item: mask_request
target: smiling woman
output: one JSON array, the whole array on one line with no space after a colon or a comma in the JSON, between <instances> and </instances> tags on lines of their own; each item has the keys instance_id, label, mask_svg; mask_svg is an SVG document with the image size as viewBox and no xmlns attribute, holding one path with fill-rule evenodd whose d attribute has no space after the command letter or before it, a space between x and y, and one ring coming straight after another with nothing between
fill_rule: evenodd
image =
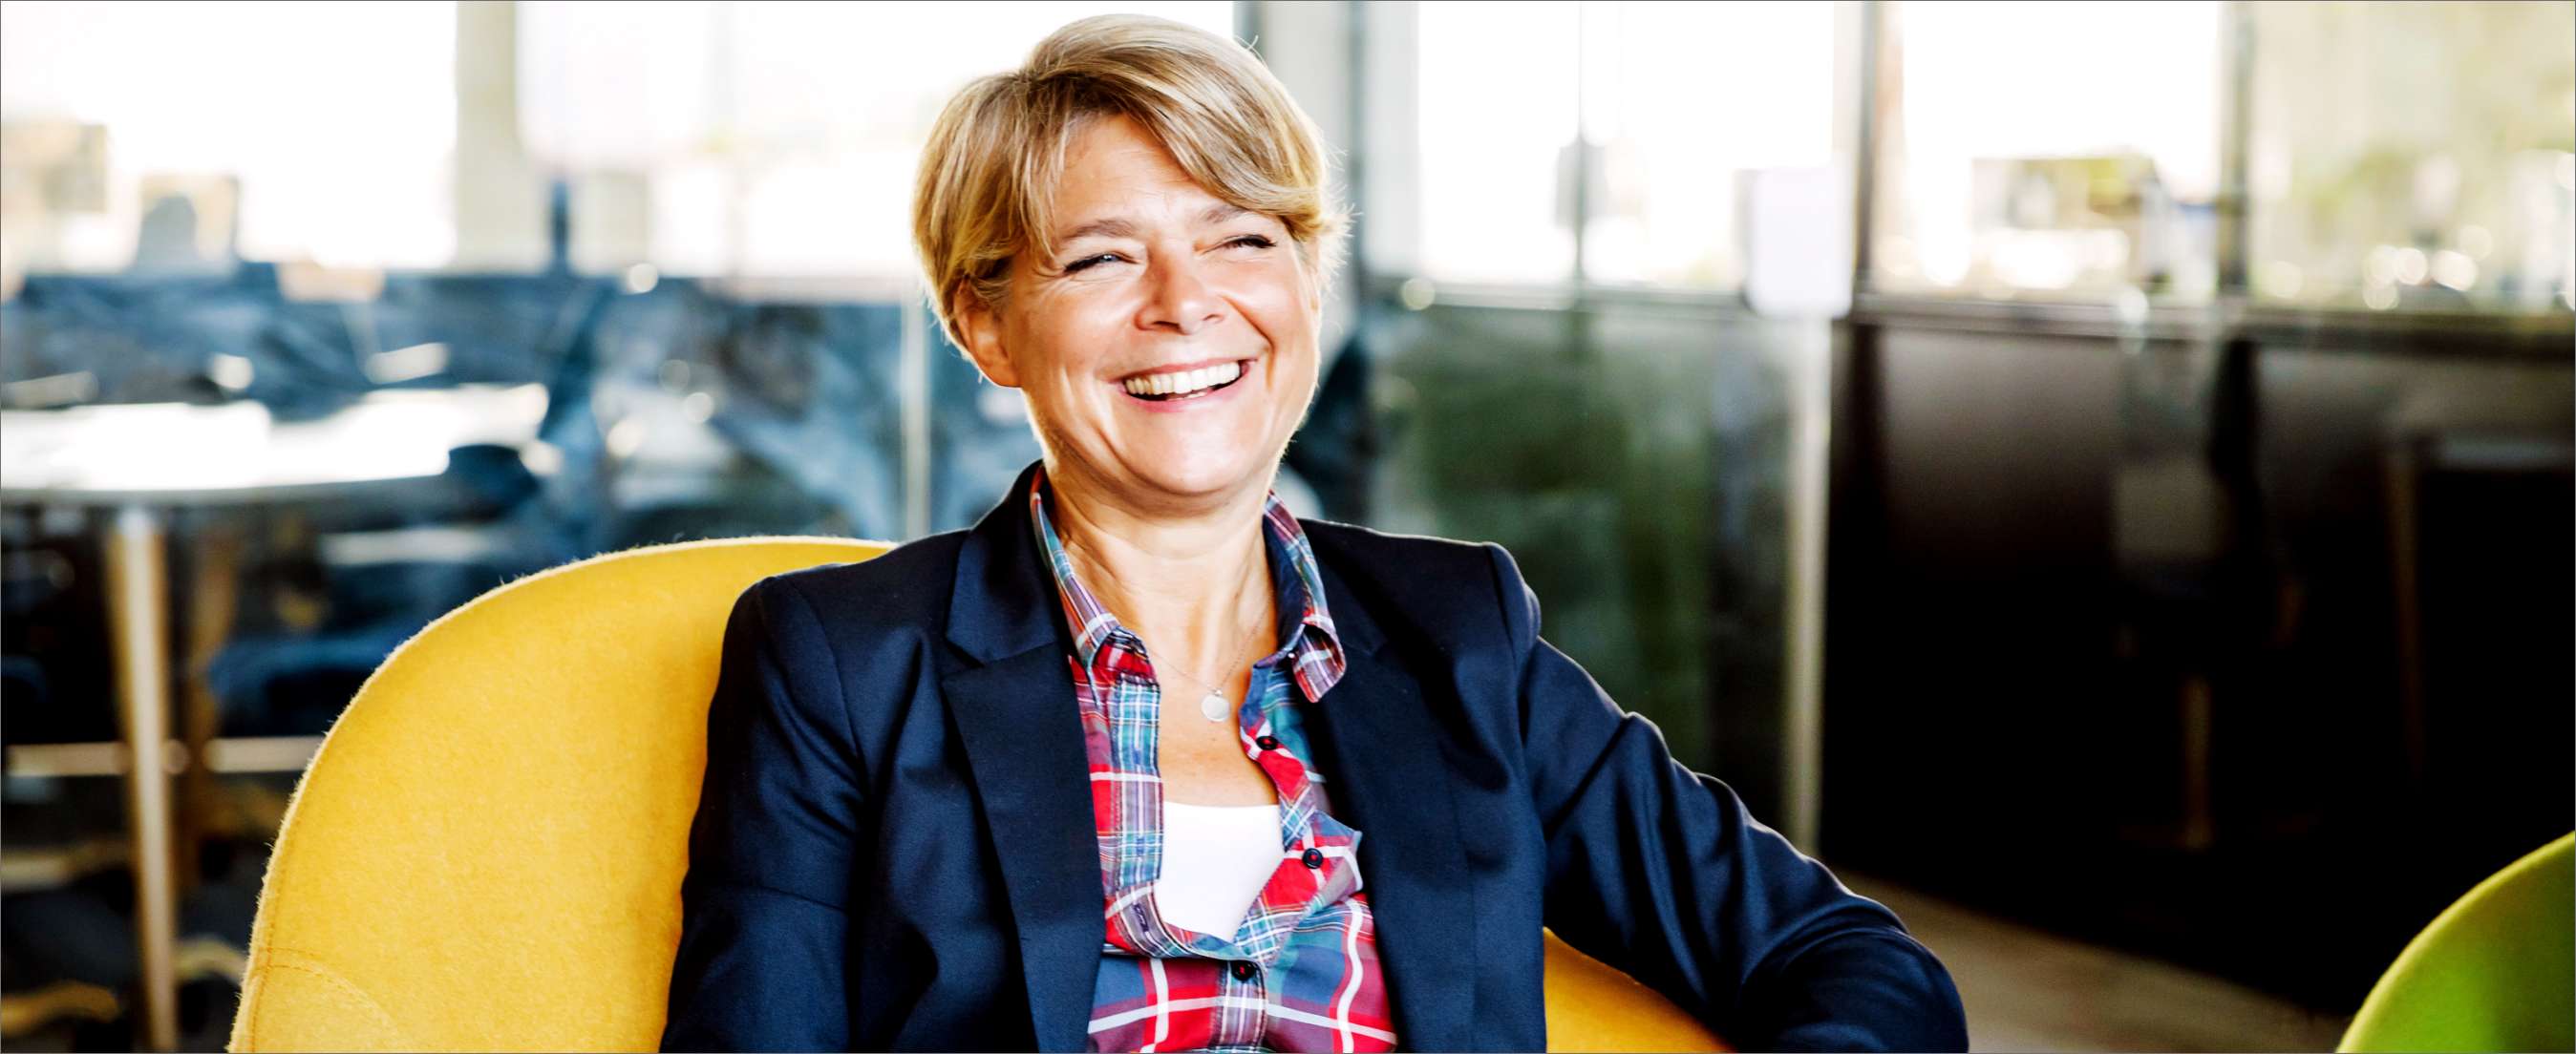
<instances>
[{"instance_id":1,"label":"smiling woman","mask_svg":"<svg viewBox=\"0 0 2576 1054\"><path fill-rule=\"evenodd\" d=\"M1191 513L1256 507L1316 385L1321 284L1284 221L1217 198L1186 173L1138 121L1121 114L1091 120L1071 141L1046 210L1063 228L1007 270L997 299L970 281L959 284L949 310L963 347L990 381L1023 391L1052 466L1056 491L1095 493L1125 506Z\"/></svg>"},{"instance_id":2,"label":"smiling woman","mask_svg":"<svg viewBox=\"0 0 2576 1054\"><path fill-rule=\"evenodd\" d=\"M1317 388L1319 316L1343 221L1315 129L1262 64L1237 43L1160 19L1109 15L1066 25L1015 71L977 80L948 105L924 154L913 218L926 278L950 334L988 380L1023 396L1044 453L976 528L915 541L875 560L766 579L737 602L714 700L664 1046L669 1049L1526 1050L1543 1046L1542 928L1636 977L1748 1048L1962 1049L1965 1029L1948 975L1894 918L1748 816L1730 789L1675 764L1653 725L1618 708L1577 665L1539 638L1537 604L1502 549L1295 519L1270 492L1281 456Z\"/></svg>"},{"instance_id":3,"label":"smiling woman","mask_svg":"<svg viewBox=\"0 0 2576 1054\"><path fill-rule=\"evenodd\" d=\"M1194 495L1200 508L1254 509L1314 387L1322 291L1338 258L1345 213L1327 191L1327 156L1314 127L1257 59L1238 45L1167 23L1114 16L1074 22L1041 44L1023 69L970 84L944 111L925 150L913 219L928 282L953 337L991 381L1025 393L1058 489L1113 493L1122 504L1172 508L1171 495ZM1140 414L1187 411L1170 420Z\"/></svg>"}]
</instances>

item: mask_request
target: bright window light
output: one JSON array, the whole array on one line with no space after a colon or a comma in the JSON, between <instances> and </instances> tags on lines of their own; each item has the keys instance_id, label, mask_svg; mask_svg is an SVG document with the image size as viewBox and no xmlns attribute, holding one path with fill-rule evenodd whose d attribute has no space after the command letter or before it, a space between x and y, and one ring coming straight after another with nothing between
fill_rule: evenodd
<instances>
[{"instance_id":1,"label":"bright window light","mask_svg":"<svg viewBox=\"0 0 2576 1054\"><path fill-rule=\"evenodd\" d=\"M106 207L63 216L58 267L81 270L121 269L133 259L145 184L161 177L232 177L238 180L238 248L246 258L397 267L435 266L453 256L455 240L448 188L449 158L455 140L454 5L445 1L344 4L263 3L12 3L0 8L0 117L16 128L48 123L104 126Z\"/></svg>"},{"instance_id":2,"label":"bright window light","mask_svg":"<svg viewBox=\"0 0 2576 1054\"><path fill-rule=\"evenodd\" d=\"M577 213L621 230L576 232L574 264L595 272L647 261L667 273L777 277L908 277L914 272L908 209L917 155L942 104L970 79L1015 68L1044 36L1075 19L1111 12L1149 13L1231 37L1235 6L1226 0L1154 3L828 4L786 2L599 4L547 0L520 4L521 125L530 152L574 181ZM588 197L615 197L624 207L583 208Z\"/></svg>"}]
</instances>

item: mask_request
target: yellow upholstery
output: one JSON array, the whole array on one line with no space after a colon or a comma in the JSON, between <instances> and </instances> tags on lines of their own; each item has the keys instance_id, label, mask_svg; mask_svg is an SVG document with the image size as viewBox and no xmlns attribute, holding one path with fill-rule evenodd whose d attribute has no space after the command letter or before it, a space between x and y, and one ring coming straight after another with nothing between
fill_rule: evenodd
<instances>
[{"instance_id":1,"label":"yellow upholstery","mask_svg":"<svg viewBox=\"0 0 2576 1054\"><path fill-rule=\"evenodd\" d=\"M793 569L878 556L886 544L812 538L766 538L656 546L587 560L503 586L438 620L394 653L357 694L301 780L269 864L231 1047L235 1050L647 1050L657 1047L680 918L679 885L704 762L704 713L715 682L723 626L735 596L759 578ZM1548 936L1549 1047L1612 1051L1722 1049L1692 1018L1624 976Z\"/></svg>"},{"instance_id":2,"label":"yellow upholstery","mask_svg":"<svg viewBox=\"0 0 2576 1054\"><path fill-rule=\"evenodd\" d=\"M1545 995L1548 1050L1555 1051L1627 1052L1634 1051L1726 1051L1731 1049L1692 1016L1627 975L1567 945L1552 932L1545 932Z\"/></svg>"},{"instance_id":3,"label":"yellow upholstery","mask_svg":"<svg viewBox=\"0 0 2576 1054\"><path fill-rule=\"evenodd\" d=\"M651 547L588 560L508 584L441 618L395 652L356 695L302 779L269 863L232 1043L234 1050L654 1049L679 922L679 883L704 760L704 713L713 689L723 628L735 596L761 577L806 566L878 556L887 546L827 539L774 539Z\"/></svg>"}]
</instances>

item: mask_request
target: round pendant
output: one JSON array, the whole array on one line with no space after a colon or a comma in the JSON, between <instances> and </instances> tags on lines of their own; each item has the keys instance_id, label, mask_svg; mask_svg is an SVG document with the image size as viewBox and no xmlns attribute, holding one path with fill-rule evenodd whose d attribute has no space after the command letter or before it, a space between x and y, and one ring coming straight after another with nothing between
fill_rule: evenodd
<instances>
[{"instance_id":1,"label":"round pendant","mask_svg":"<svg viewBox=\"0 0 2576 1054\"><path fill-rule=\"evenodd\" d=\"M1220 722L1226 719L1228 707L1227 702L1219 693L1211 692L1200 699L1200 707L1203 715L1209 722Z\"/></svg>"}]
</instances>

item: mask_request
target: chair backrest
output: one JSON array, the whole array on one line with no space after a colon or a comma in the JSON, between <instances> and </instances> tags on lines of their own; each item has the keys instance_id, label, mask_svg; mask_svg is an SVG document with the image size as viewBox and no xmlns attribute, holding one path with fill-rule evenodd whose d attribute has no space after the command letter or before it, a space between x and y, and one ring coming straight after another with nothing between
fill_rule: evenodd
<instances>
[{"instance_id":1,"label":"chair backrest","mask_svg":"<svg viewBox=\"0 0 2576 1054\"><path fill-rule=\"evenodd\" d=\"M657 1047L679 918L679 885L704 762L704 714L715 683L723 627L736 596L761 577L822 563L868 559L887 545L827 539L757 539L647 547L571 564L497 588L433 623L387 658L343 713L301 780L268 864L232 1043L233 1049L652 1049Z\"/></svg>"},{"instance_id":2,"label":"chair backrest","mask_svg":"<svg viewBox=\"0 0 2576 1054\"><path fill-rule=\"evenodd\" d=\"M2344 1051L2508 1051L2576 1049L2576 869L2576 833L2547 844L2479 884L2442 913L2406 947L2374 987L2337 1049Z\"/></svg>"},{"instance_id":3,"label":"chair backrest","mask_svg":"<svg viewBox=\"0 0 2576 1054\"><path fill-rule=\"evenodd\" d=\"M704 715L715 682L723 627L735 596L761 577L819 564L870 559L889 546L835 539L765 538L646 547L572 564L498 588L435 622L387 658L344 712L299 784L267 869L232 1050L637 1050L657 1047L680 920L679 887L704 764ZM1724 1049L1686 1013L1612 969L1548 936L1549 1046L1593 1050Z\"/></svg>"}]
</instances>

